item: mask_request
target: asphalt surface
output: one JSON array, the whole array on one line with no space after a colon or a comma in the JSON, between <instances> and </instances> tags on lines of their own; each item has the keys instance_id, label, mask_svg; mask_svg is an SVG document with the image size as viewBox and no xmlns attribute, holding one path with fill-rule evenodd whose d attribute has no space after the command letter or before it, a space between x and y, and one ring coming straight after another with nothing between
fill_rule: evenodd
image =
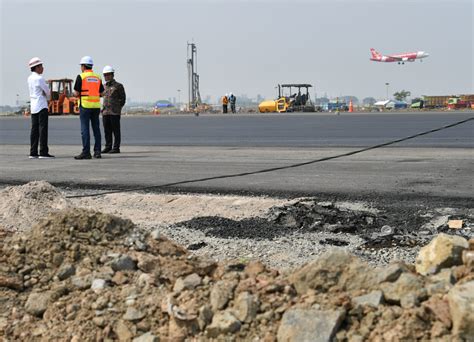
<instances>
[{"instance_id":1,"label":"asphalt surface","mask_svg":"<svg viewBox=\"0 0 474 342\"><path fill-rule=\"evenodd\" d=\"M123 146L211 146L245 147L356 147L372 145L410 135L474 116L474 112L455 113L450 112L438 113L397 113L345 114L337 115L329 113L287 114L210 115L192 116L158 116L122 117ZM398 146L425 147L474 147L474 122L402 143ZM77 115L66 117L50 117L49 140L51 145L80 145L80 124ZM0 118L0 144L29 144L29 118L20 117L14 118Z\"/></svg>"},{"instance_id":2,"label":"asphalt surface","mask_svg":"<svg viewBox=\"0 0 474 342\"><path fill-rule=\"evenodd\" d=\"M116 155L105 155L99 160L76 161L71 157L80 152L79 122L76 117L52 117L50 121L50 152L58 157L54 160L28 160L29 119L25 118L0 118L0 184L19 184L34 180L46 180L58 186L81 187L92 189L115 189L154 186L203 178L257 171L263 169L295 164L351 151L355 149L396 139L474 116L472 112L459 113L385 114L347 114L337 116L333 114L241 115L233 116L123 117L123 153ZM375 196L402 198L450 198L469 206L473 203L474 137L474 122L471 122L388 148L383 148L340 159L272 172L181 184L152 190L171 190L207 192L326 196L339 196L353 198L367 198Z\"/></svg>"}]
</instances>

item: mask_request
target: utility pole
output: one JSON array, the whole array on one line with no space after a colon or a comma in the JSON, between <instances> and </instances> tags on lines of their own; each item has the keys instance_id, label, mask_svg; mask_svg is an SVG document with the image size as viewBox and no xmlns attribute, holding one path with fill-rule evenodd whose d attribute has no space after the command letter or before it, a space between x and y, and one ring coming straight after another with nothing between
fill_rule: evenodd
<instances>
[{"instance_id":1,"label":"utility pole","mask_svg":"<svg viewBox=\"0 0 474 342\"><path fill-rule=\"evenodd\" d=\"M196 109L195 108L202 103L199 90L199 76L197 73L197 51L196 44L192 43L187 43L187 56L188 78L188 110Z\"/></svg>"},{"instance_id":2,"label":"utility pole","mask_svg":"<svg viewBox=\"0 0 474 342\"><path fill-rule=\"evenodd\" d=\"M387 82L386 84L385 82L386 88L386 99L389 100L389 85L391 85Z\"/></svg>"}]
</instances>

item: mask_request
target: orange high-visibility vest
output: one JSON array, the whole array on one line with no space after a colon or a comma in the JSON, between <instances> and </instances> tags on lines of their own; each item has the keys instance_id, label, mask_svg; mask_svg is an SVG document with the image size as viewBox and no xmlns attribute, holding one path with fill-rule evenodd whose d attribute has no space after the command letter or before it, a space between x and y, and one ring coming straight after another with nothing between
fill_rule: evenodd
<instances>
[{"instance_id":1,"label":"orange high-visibility vest","mask_svg":"<svg viewBox=\"0 0 474 342\"><path fill-rule=\"evenodd\" d=\"M224 105L228 104L228 98L225 96L222 97L222 102Z\"/></svg>"},{"instance_id":2,"label":"orange high-visibility vest","mask_svg":"<svg viewBox=\"0 0 474 342\"><path fill-rule=\"evenodd\" d=\"M80 74L82 81L80 100L80 103L83 108L89 108L91 109L96 108L100 109L101 105L100 100L100 93L101 77L97 74L90 70L88 70Z\"/></svg>"}]
</instances>

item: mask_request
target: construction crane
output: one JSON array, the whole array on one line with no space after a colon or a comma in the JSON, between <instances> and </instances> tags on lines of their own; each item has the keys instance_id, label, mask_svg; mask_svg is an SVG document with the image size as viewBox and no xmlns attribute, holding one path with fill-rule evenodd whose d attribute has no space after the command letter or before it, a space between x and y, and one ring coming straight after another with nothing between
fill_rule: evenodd
<instances>
[{"instance_id":1,"label":"construction crane","mask_svg":"<svg viewBox=\"0 0 474 342\"><path fill-rule=\"evenodd\" d=\"M188 78L188 110L194 110L202 104L199 89L199 76L197 73L197 49L196 44L187 42L187 56Z\"/></svg>"}]
</instances>

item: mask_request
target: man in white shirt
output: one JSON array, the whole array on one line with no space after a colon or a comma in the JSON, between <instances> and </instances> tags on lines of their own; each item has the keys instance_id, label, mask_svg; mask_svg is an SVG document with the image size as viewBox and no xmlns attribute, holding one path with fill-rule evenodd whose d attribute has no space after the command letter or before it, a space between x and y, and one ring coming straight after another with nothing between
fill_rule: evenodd
<instances>
[{"instance_id":1,"label":"man in white shirt","mask_svg":"<svg viewBox=\"0 0 474 342\"><path fill-rule=\"evenodd\" d=\"M28 78L28 83L30 98L31 119L30 150L30 159L40 158L42 159L51 158L55 157L49 154L48 141L48 100L50 97L50 90L43 77L41 76L44 70L42 61L38 57L34 57L29 61L29 66L32 73ZM38 152L38 142L39 144L39 155Z\"/></svg>"}]
</instances>

